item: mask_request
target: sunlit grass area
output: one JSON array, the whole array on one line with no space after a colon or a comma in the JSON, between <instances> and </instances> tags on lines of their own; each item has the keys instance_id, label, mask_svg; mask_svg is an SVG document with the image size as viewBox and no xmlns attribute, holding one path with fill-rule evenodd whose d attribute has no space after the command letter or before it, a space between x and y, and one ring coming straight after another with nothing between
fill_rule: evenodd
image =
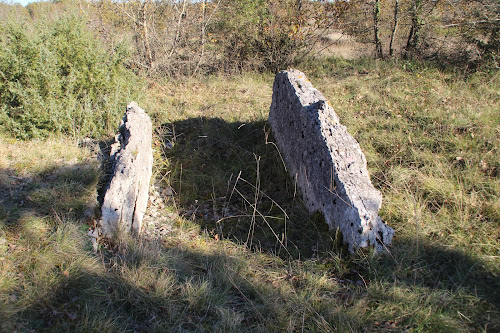
<instances>
[{"instance_id":1,"label":"sunlit grass area","mask_svg":"<svg viewBox=\"0 0 500 333\"><path fill-rule=\"evenodd\" d=\"M330 99L342 121L359 141L367 157L373 182L384 194L381 217L396 229L395 243L387 256L375 259L369 254L359 253L359 260L351 258L339 260L344 264L349 263L357 281L371 280L374 284L367 284L376 298L396 292L407 295L413 301L395 301L397 317L411 317L413 322L424 322L420 329L458 329L470 319L459 310L452 314L448 305L468 304L467 298L472 297L476 305L466 311L476 317L467 324L477 325L483 313L498 310L498 294L489 287L497 285L499 245L499 165L500 83L498 73L478 73L469 76L456 72L439 70L431 65L411 62L381 62L369 60L346 61L341 59L330 59L303 65L303 69L315 85ZM329 258L332 252L342 254L346 251L338 246L338 235L333 231L327 232L319 216L307 216L272 141L272 134L265 121L248 121L258 110L238 121L233 115L246 110L246 104L230 112L223 106L213 106L213 110L206 112L207 102L192 107L193 114L163 125L168 163L165 174L178 193L178 202L185 215L205 227L208 232L217 239L227 237L259 251L269 251L282 257L305 258ZM270 102L271 77L258 88L248 85L256 104L267 108ZM422 297L439 298L444 292L450 300L438 306L427 316L423 314L433 306L421 306ZM392 306L390 301L381 301L377 311L367 310L367 318ZM236 88L228 88L217 93L222 96ZM207 81L208 92L218 84ZM227 87L233 81L219 78ZM199 92L202 102L211 99ZM408 306L416 312L404 315ZM186 88L180 96L191 95ZM240 81L251 81L245 75ZM494 307L487 311L488 303Z\"/></svg>"},{"instance_id":2,"label":"sunlit grass area","mask_svg":"<svg viewBox=\"0 0 500 333\"><path fill-rule=\"evenodd\" d=\"M86 231L95 221L92 212L102 172L95 152L78 144L78 138L54 137L39 141L17 141L4 133L0 140L0 331L165 331L268 332L272 331L361 332L367 331L492 332L500 329L499 296L500 178L500 76L496 73L478 73L467 76L412 62L348 61L334 58L298 67L329 100L366 155L373 183L384 194L381 216L397 233L388 253L377 257L368 249L349 256L336 231L328 229L320 215L308 215L293 183L287 174L266 121L272 93L272 75L250 73L229 77L221 75L150 82L142 107L149 112L155 124L155 181L173 188L175 202L164 210L179 212L170 222L175 230L157 241L129 238L114 246L94 252Z\"/></svg>"}]
</instances>

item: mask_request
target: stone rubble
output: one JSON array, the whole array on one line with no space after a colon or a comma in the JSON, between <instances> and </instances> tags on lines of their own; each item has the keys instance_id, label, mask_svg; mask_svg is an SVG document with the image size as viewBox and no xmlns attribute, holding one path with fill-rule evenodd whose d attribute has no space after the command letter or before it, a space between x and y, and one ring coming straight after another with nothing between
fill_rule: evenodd
<instances>
[{"instance_id":1,"label":"stone rubble","mask_svg":"<svg viewBox=\"0 0 500 333\"><path fill-rule=\"evenodd\" d=\"M168 236L176 230L173 222L179 218L178 213L166 212L165 209L167 206L172 204L174 194L170 186L165 189L157 184L151 184L149 205L143 220L143 227L142 234L145 239L151 241L161 239Z\"/></svg>"},{"instance_id":2,"label":"stone rubble","mask_svg":"<svg viewBox=\"0 0 500 333\"><path fill-rule=\"evenodd\" d=\"M154 242L155 241L160 241L174 235L174 232L178 230L175 226L175 222L180 216L174 212L169 212L164 209L172 205L174 198L174 193L170 187L164 188L160 185L154 182L150 184L149 197L150 198L146 212L144 215L142 223L141 237L145 240ZM107 247L107 242L102 242L103 238L99 232L99 228L91 227L88 233L95 252L97 252L100 244Z\"/></svg>"}]
</instances>

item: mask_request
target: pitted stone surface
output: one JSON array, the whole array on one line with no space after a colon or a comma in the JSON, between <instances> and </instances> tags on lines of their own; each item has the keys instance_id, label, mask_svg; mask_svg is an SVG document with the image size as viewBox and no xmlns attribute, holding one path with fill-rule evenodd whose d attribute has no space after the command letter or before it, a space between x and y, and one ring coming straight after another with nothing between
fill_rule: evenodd
<instances>
[{"instance_id":1,"label":"pitted stone surface","mask_svg":"<svg viewBox=\"0 0 500 333\"><path fill-rule=\"evenodd\" d=\"M378 250L383 250L384 246L391 243L394 231L382 221L378 214L382 201L382 195L371 183L367 169L366 159L358 143L348 132L345 126L340 124L338 116L320 91L316 90L303 73L297 70L289 70L277 74L273 86L273 94L269 117L274 136L290 173L300 190L306 206L310 212L321 211L331 229L340 228L344 242L348 243L350 251L372 245Z\"/></svg>"},{"instance_id":2,"label":"pitted stone surface","mask_svg":"<svg viewBox=\"0 0 500 333\"><path fill-rule=\"evenodd\" d=\"M110 160L112 164L112 174L105 193L101 210L102 214L100 223L102 235L106 237L118 237L124 234L132 232L139 234L141 230L143 217L147 207L150 178L152 174L153 157L152 150L152 124L148 115L135 102L131 102L127 107L119 132L115 138L115 143L111 146Z\"/></svg>"}]
</instances>

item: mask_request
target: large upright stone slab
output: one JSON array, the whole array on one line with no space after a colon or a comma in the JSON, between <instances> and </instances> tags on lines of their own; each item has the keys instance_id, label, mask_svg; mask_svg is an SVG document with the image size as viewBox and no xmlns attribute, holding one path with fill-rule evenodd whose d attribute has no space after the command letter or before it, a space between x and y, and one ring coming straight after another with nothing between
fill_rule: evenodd
<instances>
[{"instance_id":1,"label":"large upright stone slab","mask_svg":"<svg viewBox=\"0 0 500 333\"><path fill-rule=\"evenodd\" d=\"M147 206L150 180L152 173L153 158L152 149L152 126L150 118L135 102L131 102L127 107L119 132L115 138L115 142L111 147L110 160L112 164L110 181L105 192L101 211L102 215L100 223L102 235L110 238L119 237L125 234L133 232L139 234L141 230L143 217Z\"/></svg>"},{"instance_id":2,"label":"large upright stone slab","mask_svg":"<svg viewBox=\"0 0 500 333\"><path fill-rule=\"evenodd\" d=\"M312 86L303 73L297 70L289 70L277 74L273 86L273 94L269 117L269 122L276 140L289 172L300 189L305 204L310 212L321 211L331 229L340 228L344 242L348 243L350 251L372 245L378 250L384 249L384 245L391 243L394 231L382 221L378 214L382 201L382 195L371 183L367 169L367 163L358 143L348 132L345 126L341 125L338 117L331 105L320 92Z\"/></svg>"}]
</instances>

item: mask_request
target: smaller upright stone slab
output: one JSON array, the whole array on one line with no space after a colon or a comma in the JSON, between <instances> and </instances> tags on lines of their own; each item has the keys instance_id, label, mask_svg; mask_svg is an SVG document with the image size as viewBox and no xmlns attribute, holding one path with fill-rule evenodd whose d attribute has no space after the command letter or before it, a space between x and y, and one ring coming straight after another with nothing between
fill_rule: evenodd
<instances>
[{"instance_id":1,"label":"smaller upright stone slab","mask_svg":"<svg viewBox=\"0 0 500 333\"><path fill-rule=\"evenodd\" d=\"M385 245L391 243L395 231L382 221L378 214L382 201L382 195L371 183L367 169L366 159L358 143L348 132L345 126L341 125L338 117L331 105L319 91L312 86L303 73L297 70L289 70L277 74L274 83L269 119L275 139L287 166L289 172L300 189L305 204L310 212L321 211L331 230L339 228L343 235L343 241L348 244L351 252L358 248L372 246L379 250L383 250Z\"/></svg>"},{"instance_id":2,"label":"smaller upright stone slab","mask_svg":"<svg viewBox=\"0 0 500 333\"><path fill-rule=\"evenodd\" d=\"M102 235L109 238L119 237L132 232L139 234L141 230L143 217L147 206L150 180L152 173L153 158L152 145L152 124L148 115L140 108L136 102L131 102L127 107L123 120L115 139L115 143L111 146L110 161L112 165L112 172L110 180L105 192L101 211L102 215L100 225Z\"/></svg>"}]
</instances>

